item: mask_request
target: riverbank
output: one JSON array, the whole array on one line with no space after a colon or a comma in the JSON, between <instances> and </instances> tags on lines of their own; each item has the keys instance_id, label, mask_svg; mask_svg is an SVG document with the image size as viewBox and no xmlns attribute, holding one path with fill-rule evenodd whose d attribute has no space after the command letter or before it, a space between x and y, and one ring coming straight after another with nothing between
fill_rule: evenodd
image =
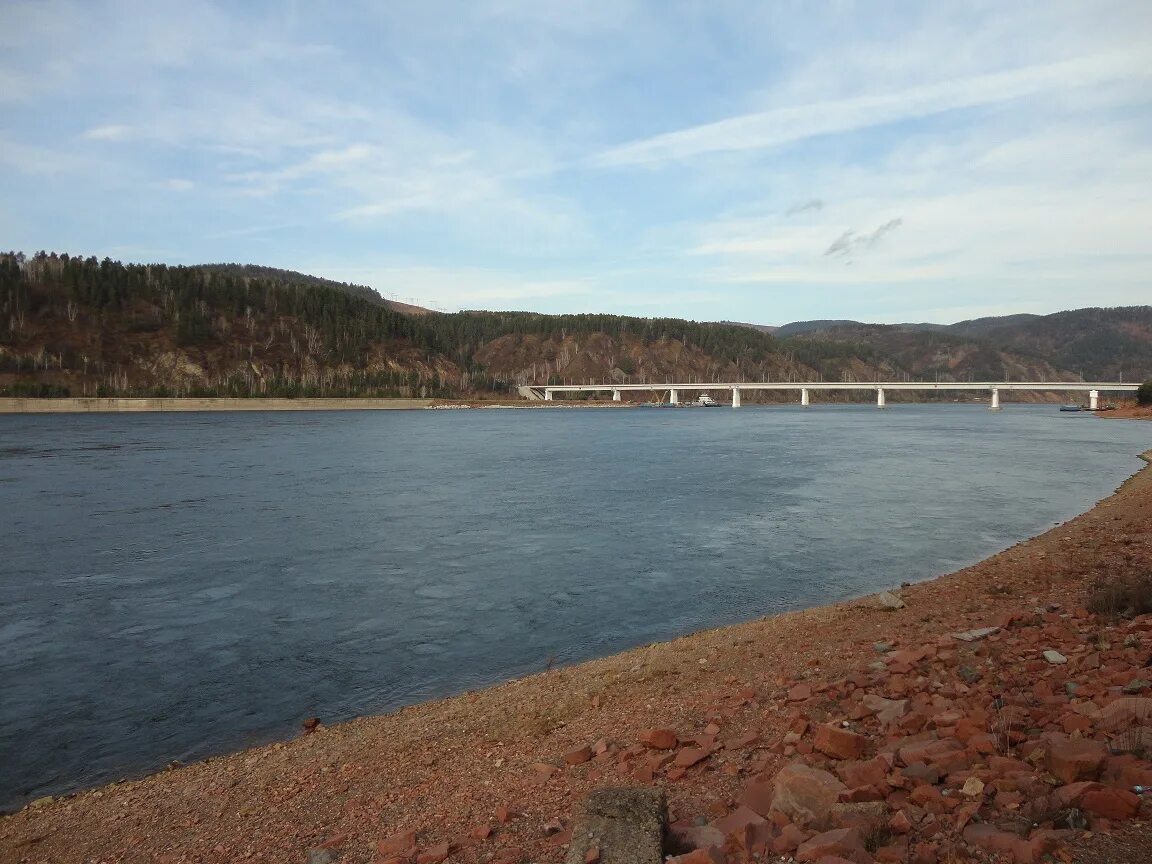
<instances>
[{"instance_id":1,"label":"riverbank","mask_svg":"<svg viewBox=\"0 0 1152 864\"><path fill-rule=\"evenodd\" d=\"M636 407L632 404L607 401L535 402L520 400L462 400L386 398L268 398L252 399L230 398L94 398L0 398L0 414L51 413L111 413L276 411L406 410L431 408L440 409L626 407Z\"/></svg>"},{"instance_id":2,"label":"riverbank","mask_svg":"<svg viewBox=\"0 0 1152 864\"><path fill-rule=\"evenodd\" d=\"M1139 677L1152 649L1152 617L1109 623L1081 611L1095 579L1152 570L1152 469L1146 467L1089 512L972 567L901 590L903 608L885 609L868 599L797 612L701 633L456 697L316 730L298 738L40 804L0 820L0 861L302 862L321 845L340 852L342 863L395 859L387 838L413 830L425 864L436 862L448 842L449 862L560 860L575 805L591 788L617 784L655 784L666 790L674 823L712 830L680 833L702 842L725 841L726 829L742 821L776 844L785 826L762 822L763 784L798 757L840 773L846 763L820 752L830 747L863 748L868 782L851 785L880 804L885 828L868 853L902 848L910 861L962 861L968 845L957 819L990 827L972 841L994 843L1013 825L1029 839L1033 814L1023 806L1054 787L1042 775L1047 756L1028 742L1110 736L1100 717ZM893 741L918 744L988 735L971 746L983 761L947 772L901 753ZM1102 787L1078 790L1096 806L1115 781L1144 777L1136 757L1120 757L1124 764L1096 768ZM907 702L891 727L883 730L868 704L896 710L869 697ZM991 625L1005 629L971 643L951 635ZM960 771L984 784L978 798L960 793ZM831 720L863 739L820 731ZM792 841L814 831L789 820ZM642 744L670 736L672 749L664 751ZM1058 650L1068 662L1051 665L1041 654ZM1097 830L1112 827L1088 812Z\"/></svg>"}]
</instances>

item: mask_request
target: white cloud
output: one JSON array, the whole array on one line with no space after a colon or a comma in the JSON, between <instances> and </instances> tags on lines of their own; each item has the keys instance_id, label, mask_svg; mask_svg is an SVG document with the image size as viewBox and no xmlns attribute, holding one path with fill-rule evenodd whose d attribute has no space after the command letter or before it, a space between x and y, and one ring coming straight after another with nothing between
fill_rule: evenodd
<instances>
[{"instance_id":1,"label":"white cloud","mask_svg":"<svg viewBox=\"0 0 1152 864\"><path fill-rule=\"evenodd\" d=\"M109 124L95 127L85 130L80 137L86 140L112 142L126 141L133 137L135 130L130 126L118 124Z\"/></svg>"},{"instance_id":2,"label":"white cloud","mask_svg":"<svg viewBox=\"0 0 1152 864\"><path fill-rule=\"evenodd\" d=\"M196 188L196 184L190 180L182 178L173 178L161 181L156 184L157 188L167 191L176 192L187 192Z\"/></svg>"},{"instance_id":3,"label":"white cloud","mask_svg":"<svg viewBox=\"0 0 1152 864\"><path fill-rule=\"evenodd\" d=\"M1001 103L1045 93L1086 88L1118 80L1152 81L1152 68L1146 54L1099 54L1077 59L986 74L828 102L788 106L730 118L635 141L608 150L595 157L594 163L608 167L644 164L687 159L709 153L770 148L797 142L819 135L843 133L949 111Z\"/></svg>"}]
</instances>

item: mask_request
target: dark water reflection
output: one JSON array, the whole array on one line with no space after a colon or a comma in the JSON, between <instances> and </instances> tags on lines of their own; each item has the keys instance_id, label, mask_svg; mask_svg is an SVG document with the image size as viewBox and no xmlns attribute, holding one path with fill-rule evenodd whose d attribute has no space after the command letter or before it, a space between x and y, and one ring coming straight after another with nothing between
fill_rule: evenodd
<instances>
[{"instance_id":1,"label":"dark water reflection","mask_svg":"<svg viewBox=\"0 0 1152 864\"><path fill-rule=\"evenodd\" d=\"M1090 507L1136 469L1152 427L1017 405L997 414L976 406L896 406L883 413L866 407L623 410L0 416L0 805L288 735L308 714L334 721L543 669L550 656L567 663L708 627L859 594L956 569Z\"/></svg>"}]
</instances>

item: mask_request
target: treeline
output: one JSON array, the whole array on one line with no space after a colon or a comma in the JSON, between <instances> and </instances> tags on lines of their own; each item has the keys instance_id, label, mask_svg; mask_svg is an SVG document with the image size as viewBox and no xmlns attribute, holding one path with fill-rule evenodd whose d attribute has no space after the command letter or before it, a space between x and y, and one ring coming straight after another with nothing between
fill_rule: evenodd
<instances>
[{"instance_id":1,"label":"treeline","mask_svg":"<svg viewBox=\"0 0 1152 864\"><path fill-rule=\"evenodd\" d=\"M778 351L777 341L765 333L737 326L608 315L543 315L525 312L469 312L408 316L392 310L370 289L253 265L200 265L124 264L110 259L41 252L29 257L14 251L0 255L0 350L0 371L45 377L50 373L95 375L99 395L448 395L480 391L508 391L525 376L487 369L475 356L482 346L503 336L532 336L545 341L585 340L604 333L645 345L670 341L708 356L715 367L761 364ZM142 353L180 349L214 369L200 381L168 383L140 372ZM21 389L58 395L62 384L23 381L5 385L10 395ZM622 355L620 367L631 368L635 361ZM554 371L547 380L569 380ZM390 354L394 368L380 368Z\"/></svg>"},{"instance_id":2,"label":"treeline","mask_svg":"<svg viewBox=\"0 0 1152 864\"><path fill-rule=\"evenodd\" d=\"M0 395L235 396L448 396L509 392L518 384L699 383L740 380L824 381L1054 379L1074 375L1081 363L1086 377L1138 379L1152 374L1152 308L1087 310L1014 320L979 337L928 329L844 323L782 339L751 326L597 314L548 315L526 312L401 313L370 289L273 268L230 264L183 266L135 264L43 252L30 256L12 252L0 255Z\"/></svg>"}]
</instances>

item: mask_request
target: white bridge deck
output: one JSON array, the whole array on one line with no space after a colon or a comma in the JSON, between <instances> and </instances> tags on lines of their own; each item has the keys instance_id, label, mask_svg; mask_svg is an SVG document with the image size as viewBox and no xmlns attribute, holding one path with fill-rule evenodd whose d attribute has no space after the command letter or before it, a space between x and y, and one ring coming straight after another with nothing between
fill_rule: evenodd
<instances>
[{"instance_id":1,"label":"white bridge deck","mask_svg":"<svg viewBox=\"0 0 1152 864\"><path fill-rule=\"evenodd\" d=\"M531 385L518 388L524 398L554 401L554 394L579 393L611 393L613 401L621 401L624 392L668 393L669 404L680 404L680 394L684 392L706 393L725 390L730 391L732 408L740 407L742 391L771 390L799 390L801 406L810 405L810 390L874 391L877 395L877 407L886 407L886 391L981 391L990 393L990 409L1000 409L1000 391L1060 391L1089 393L1089 409L1098 410L1100 392L1135 392L1141 385L1121 382L1051 382L1022 381L1016 382L745 382L702 384L679 383L602 385Z\"/></svg>"}]
</instances>

